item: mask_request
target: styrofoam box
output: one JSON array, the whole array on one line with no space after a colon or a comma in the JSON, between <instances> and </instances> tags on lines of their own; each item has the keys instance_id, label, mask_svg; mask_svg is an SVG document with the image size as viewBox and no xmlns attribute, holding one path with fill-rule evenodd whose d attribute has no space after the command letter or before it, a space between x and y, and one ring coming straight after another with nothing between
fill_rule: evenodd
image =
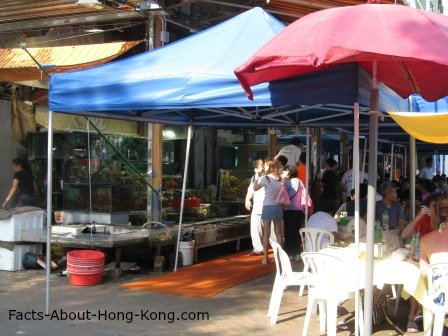
<instances>
[{"instance_id":1,"label":"styrofoam box","mask_svg":"<svg viewBox=\"0 0 448 336\"><path fill-rule=\"evenodd\" d=\"M24 269L22 265L22 259L25 253L29 252L34 253L40 255L42 254L42 244L15 244L12 251L6 248L0 247L0 270L15 271Z\"/></svg>"},{"instance_id":2,"label":"styrofoam box","mask_svg":"<svg viewBox=\"0 0 448 336\"><path fill-rule=\"evenodd\" d=\"M21 242L21 231L23 230L43 228L44 222L45 211L41 210L34 210L30 211L22 212L13 214L9 217L0 221L0 241L13 242Z\"/></svg>"}]
</instances>

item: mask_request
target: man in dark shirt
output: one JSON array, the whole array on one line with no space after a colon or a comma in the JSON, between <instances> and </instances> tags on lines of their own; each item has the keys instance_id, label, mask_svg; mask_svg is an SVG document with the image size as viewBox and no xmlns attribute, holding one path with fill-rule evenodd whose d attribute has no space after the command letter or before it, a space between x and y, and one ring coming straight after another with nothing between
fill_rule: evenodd
<instances>
[{"instance_id":1,"label":"man in dark shirt","mask_svg":"<svg viewBox=\"0 0 448 336\"><path fill-rule=\"evenodd\" d=\"M385 182L380 185L379 192L382 197L382 200L376 202L375 219L381 222L383 214L386 209L388 214L389 219L388 224L390 230L398 229L400 232L408 222L405 220L403 208L398 200L395 183L390 182Z\"/></svg>"}]
</instances>

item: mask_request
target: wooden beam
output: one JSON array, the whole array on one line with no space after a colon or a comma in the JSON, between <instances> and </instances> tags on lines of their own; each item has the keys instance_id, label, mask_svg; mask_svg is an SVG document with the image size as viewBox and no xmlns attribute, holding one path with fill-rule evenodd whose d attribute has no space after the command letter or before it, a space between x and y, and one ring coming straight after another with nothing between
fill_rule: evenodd
<instances>
[{"instance_id":1,"label":"wooden beam","mask_svg":"<svg viewBox=\"0 0 448 336\"><path fill-rule=\"evenodd\" d=\"M104 14L86 15L53 19L46 19L30 21L0 24L0 33L6 32L25 31L42 28L46 28L58 26L66 26L92 23L99 22L106 22L127 19L147 19L148 16L143 15L137 12L132 12L125 11L121 12L117 12Z\"/></svg>"}]
</instances>

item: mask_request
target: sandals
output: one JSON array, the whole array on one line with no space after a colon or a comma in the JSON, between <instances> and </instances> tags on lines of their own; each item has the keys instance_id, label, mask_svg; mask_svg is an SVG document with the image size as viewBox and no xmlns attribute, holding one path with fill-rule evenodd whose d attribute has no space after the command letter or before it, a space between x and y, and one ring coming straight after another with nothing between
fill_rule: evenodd
<instances>
[{"instance_id":1,"label":"sandals","mask_svg":"<svg viewBox=\"0 0 448 336\"><path fill-rule=\"evenodd\" d=\"M407 325L407 333L419 333L418 325L413 321L409 321Z\"/></svg>"}]
</instances>

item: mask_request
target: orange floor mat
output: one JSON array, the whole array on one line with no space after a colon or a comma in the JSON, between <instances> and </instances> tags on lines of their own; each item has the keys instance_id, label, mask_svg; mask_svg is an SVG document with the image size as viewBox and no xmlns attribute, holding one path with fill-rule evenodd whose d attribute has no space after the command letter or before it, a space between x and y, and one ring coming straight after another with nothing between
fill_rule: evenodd
<instances>
[{"instance_id":1,"label":"orange floor mat","mask_svg":"<svg viewBox=\"0 0 448 336\"><path fill-rule=\"evenodd\" d=\"M239 252L239 253L186 267L178 269L178 272L172 272L121 285L122 288L140 291L158 292L162 293L203 298L209 298L227 289L244 282L275 271L275 263L271 262L266 265L261 264L262 256L250 256L249 251ZM272 255L269 261L273 261Z\"/></svg>"}]
</instances>

